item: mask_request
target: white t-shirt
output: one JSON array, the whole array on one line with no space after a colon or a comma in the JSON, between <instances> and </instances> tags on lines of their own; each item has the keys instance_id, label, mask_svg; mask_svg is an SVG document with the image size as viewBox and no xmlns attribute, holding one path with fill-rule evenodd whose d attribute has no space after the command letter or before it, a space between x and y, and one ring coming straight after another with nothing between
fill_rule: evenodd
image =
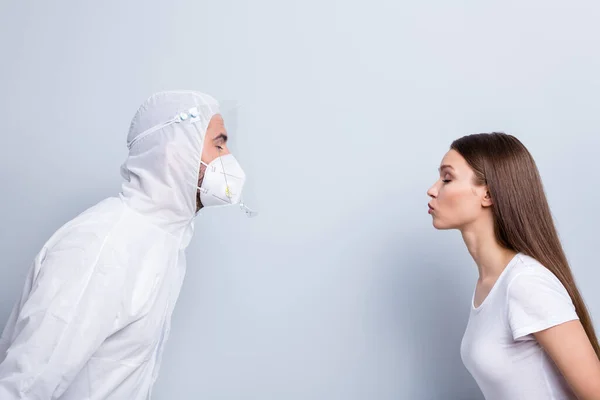
<instances>
[{"instance_id":1,"label":"white t-shirt","mask_svg":"<svg viewBox=\"0 0 600 400\"><path fill-rule=\"evenodd\" d=\"M488 295L479 307L475 308L472 301L469 320L461 345L461 356L464 364L476 381L487 400L570 400L576 398L564 378L551 359L535 339L534 333L568 321L578 319L574 306L565 288L555 275L533 258L518 253L501 274Z\"/></svg>"}]
</instances>

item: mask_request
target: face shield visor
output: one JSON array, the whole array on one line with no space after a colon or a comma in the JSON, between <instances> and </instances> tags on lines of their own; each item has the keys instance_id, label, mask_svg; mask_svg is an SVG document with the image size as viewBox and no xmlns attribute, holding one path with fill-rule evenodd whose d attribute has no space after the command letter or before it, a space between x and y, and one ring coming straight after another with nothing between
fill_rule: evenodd
<instances>
[{"instance_id":1,"label":"face shield visor","mask_svg":"<svg viewBox=\"0 0 600 400\"><path fill-rule=\"evenodd\" d=\"M244 171L233 154L229 153L217 157L209 163L201 162L204 172L201 185L196 187L201 203L203 207L237 206L249 217L256 217L259 213L247 206L244 202L242 193L246 178ZM130 149L136 142L173 124L184 124L192 128L201 140L201 150L206 144L206 132L209 121L203 121L197 106L182 111L168 120L151 128L139 135L127 145Z\"/></svg>"}]
</instances>

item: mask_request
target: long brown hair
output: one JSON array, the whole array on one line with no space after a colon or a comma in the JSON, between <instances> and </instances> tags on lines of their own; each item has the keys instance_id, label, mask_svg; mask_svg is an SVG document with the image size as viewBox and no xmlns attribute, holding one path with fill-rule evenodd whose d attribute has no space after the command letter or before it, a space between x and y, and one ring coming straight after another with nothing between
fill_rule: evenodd
<instances>
[{"instance_id":1,"label":"long brown hair","mask_svg":"<svg viewBox=\"0 0 600 400\"><path fill-rule=\"evenodd\" d=\"M578 316L597 355L600 359L600 348L590 316L574 279L556 229L535 161L524 145L512 135L494 132L468 135L453 142L450 148L461 154L474 171L477 185L487 185L493 204L492 206L496 239L501 246L534 258L554 274L564 286L572 299Z\"/></svg>"}]
</instances>

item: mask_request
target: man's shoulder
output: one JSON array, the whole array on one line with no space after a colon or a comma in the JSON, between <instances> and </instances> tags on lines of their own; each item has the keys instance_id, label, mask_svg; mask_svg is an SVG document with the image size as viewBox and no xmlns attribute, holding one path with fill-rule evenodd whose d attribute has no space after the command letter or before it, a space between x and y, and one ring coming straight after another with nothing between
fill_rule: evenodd
<instances>
[{"instance_id":1,"label":"man's shoulder","mask_svg":"<svg viewBox=\"0 0 600 400\"><path fill-rule=\"evenodd\" d=\"M42 272L44 276L52 276L53 281L69 281L76 282L86 276L99 262L113 264L114 254L114 247L108 240L111 232L117 227L123 213L122 203L117 199L107 199L91 207L66 223L53 234L44 245L36 258L34 275L37 279Z\"/></svg>"},{"instance_id":2,"label":"man's shoulder","mask_svg":"<svg viewBox=\"0 0 600 400\"><path fill-rule=\"evenodd\" d=\"M56 231L44 246L47 250L51 250L67 246L68 247L77 246L82 249L93 247L99 241L103 241L109 233L120 220L124 209L122 202L117 198L110 198L100 202L84 211L67 222Z\"/></svg>"}]
</instances>

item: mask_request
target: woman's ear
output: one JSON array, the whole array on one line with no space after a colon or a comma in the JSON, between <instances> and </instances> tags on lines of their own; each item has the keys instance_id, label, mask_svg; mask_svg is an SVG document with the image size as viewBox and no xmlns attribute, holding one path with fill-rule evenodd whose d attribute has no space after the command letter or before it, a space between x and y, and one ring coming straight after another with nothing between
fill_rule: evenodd
<instances>
[{"instance_id":1,"label":"woman's ear","mask_svg":"<svg viewBox=\"0 0 600 400\"><path fill-rule=\"evenodd\" d=\"M493 205L493 203L489 189L486 186L485 191L485 193L482 200L482 206L485 207L489 207Z\"/></svg>"}]
</instances>

